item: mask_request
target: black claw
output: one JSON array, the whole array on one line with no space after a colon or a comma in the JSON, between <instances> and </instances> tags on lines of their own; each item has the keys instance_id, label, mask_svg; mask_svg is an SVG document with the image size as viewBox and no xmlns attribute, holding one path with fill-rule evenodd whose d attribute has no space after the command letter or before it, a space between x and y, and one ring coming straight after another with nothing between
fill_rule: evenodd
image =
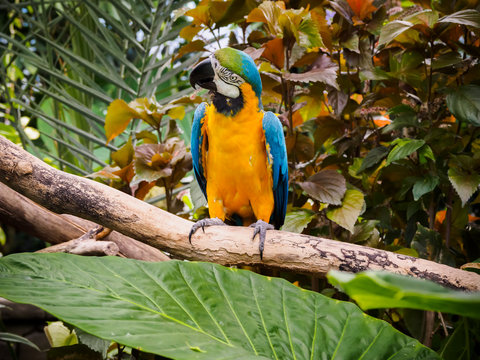
<instances>
[{"instance_id":1,"label":"black claw","mask_svg":"<svg viewBox=\"0 0 480 360\"><path fill-rule=\"evenodd\" d=\"M192 237L195 232L196 232L197 228L194 227L196 226L192 226L191 230L190 230L188 238L189 238L189 243L192 244Z\"/></svg>"}]
</instances>

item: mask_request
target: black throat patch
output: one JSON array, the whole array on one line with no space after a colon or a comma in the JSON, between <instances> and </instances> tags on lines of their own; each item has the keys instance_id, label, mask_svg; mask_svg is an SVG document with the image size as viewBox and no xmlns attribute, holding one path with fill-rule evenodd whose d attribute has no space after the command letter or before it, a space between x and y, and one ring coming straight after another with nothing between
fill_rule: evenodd
<instances>
[{"instance_id":1,"label":"black throat patch","mask_svg":"<svg viewBox=\"0 0 480 360\"><path fill-rule=\"evenodd\" d=\"M216 92L212 92L212 100L213 104L217 110L219 112L227 116L233 116L237 114L244 106L244 100L243 95L240 91L240 95L236 98L230 98Z\"/></svg>"}]
</instances>

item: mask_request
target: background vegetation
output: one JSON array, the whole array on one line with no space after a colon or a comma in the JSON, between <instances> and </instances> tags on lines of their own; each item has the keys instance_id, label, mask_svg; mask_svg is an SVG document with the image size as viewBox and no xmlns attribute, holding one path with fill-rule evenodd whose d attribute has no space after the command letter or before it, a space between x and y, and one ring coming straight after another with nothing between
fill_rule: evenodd
<instances>
[{"instance_id":1,"label":"background vegetation","mask_svg":"<svg viewBox=\"0 0 480 360\"><path fill-rule=\"evenodd\" d=\"M207 53L227 44L248 52L258 63L264 88L262 101L266 109L277 113L284 124L289 159L290 183L288 212L284 230L331 238L416 256L457 267L475 268L480 252L477 212L480 160L480 17L478 1L359 1L355 0L266 2L247 1L96 1L2 1L0 14L1 96L0 133L61 170L94 178L187 218L198 219L208 215L203 198L192 177L189 132L194 106L206 98L206 93L193 94L188 82L188 69ZM404 333L420 340L449 360L479 357L479 323L456 315L428 315L415 309L369 310L370 315L385 320ZM0 237L3 254L43 246L2 223ZM298 274L279 274L305 288L336 298L348 299L323 280L305 278Z\"/></svg>"}]
</instances>

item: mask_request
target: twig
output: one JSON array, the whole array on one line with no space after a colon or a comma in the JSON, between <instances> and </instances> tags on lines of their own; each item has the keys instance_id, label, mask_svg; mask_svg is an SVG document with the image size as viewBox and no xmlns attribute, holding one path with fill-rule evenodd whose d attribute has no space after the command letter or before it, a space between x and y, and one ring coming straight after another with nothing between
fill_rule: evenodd
<instances>
[{"instance_id":1,"label":"twig","mask_svg":"<svg viewBox=\"0 0 480 360\"><path fill-rule=\"evenodd\" d=\"M80 255L95 256L114 256L119 254L119 247L114 243L110 241L97 241L97 236L105 236L104 228L102 226L98 226L92 229L91 229L78 238L42 249L36 252L47 253L51 253L62 252Z\"/></svg>"}]
</instances>

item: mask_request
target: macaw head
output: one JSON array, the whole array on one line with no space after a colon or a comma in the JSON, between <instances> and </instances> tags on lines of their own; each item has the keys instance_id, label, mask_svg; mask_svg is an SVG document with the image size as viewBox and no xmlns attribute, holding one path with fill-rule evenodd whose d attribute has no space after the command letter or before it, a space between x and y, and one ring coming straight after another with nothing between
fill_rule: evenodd
<instances>
[{"instance_id":1,"label":"macaw head","mask_svg":"<svg viewBox=\"0 0 480 360\"><path fill-rule=\"evenodd\" d=\"M252 58L242 51L228 47L226 47L218 50L208 58L197 64L190 74L190 83L195 89L202 88L208 89L213 93L214 97L219 94L220 98L227 97L226 101L230 103L232 99L239 99L243 102L241 87L244 83L249 84L257 97L261 109L261 97L262 87L260 75L256 66Z\"/></svg>"}]
</instances>

